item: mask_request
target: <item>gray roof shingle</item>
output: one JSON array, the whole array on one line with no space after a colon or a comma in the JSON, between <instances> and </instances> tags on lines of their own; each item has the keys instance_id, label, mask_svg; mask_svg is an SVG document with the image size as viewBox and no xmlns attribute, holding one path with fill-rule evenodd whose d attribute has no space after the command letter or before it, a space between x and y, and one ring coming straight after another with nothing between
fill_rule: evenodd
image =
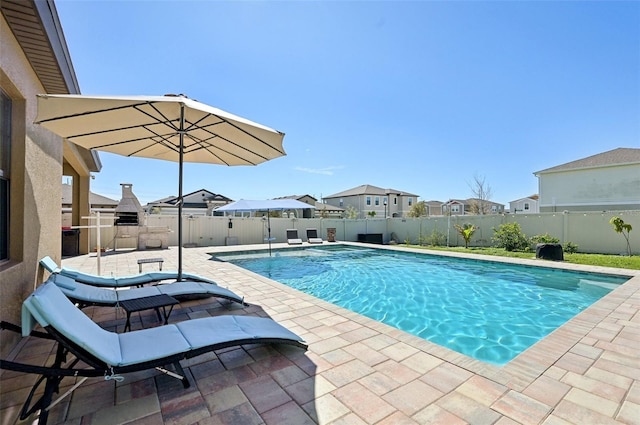
<instances>
[{"instance_id":1,"label":"gray roof shingle","mask_svg":"<svg viewBox=\"0 0 640 425\"><path fill-rule=\"evenodd\" d=\"M565 171L586 168L603 167L608 166L625 164L640 163L640 149L634 148L618 148L613 150L608 151L584 158L542 170L533 173L535 175L560 171Z\"/></svg>"}]
</instances>

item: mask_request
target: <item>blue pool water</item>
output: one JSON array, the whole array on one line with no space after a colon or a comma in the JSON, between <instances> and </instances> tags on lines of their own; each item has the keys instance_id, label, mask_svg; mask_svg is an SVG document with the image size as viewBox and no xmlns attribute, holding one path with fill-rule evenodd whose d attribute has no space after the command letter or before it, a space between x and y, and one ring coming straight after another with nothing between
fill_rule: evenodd
<instances>
[{"instance_id":1,"label":"blue pool water","mask_svg":"<svg viewBox=\"0 0 640 425\"><path fill-rule=\"evenodd\" d=\"M264 252L237 253L232 255L215 255L219 258L317 297L477 359L495 364L504 364L628 279L620 276L572 272L562 270L385 250L340 246L327 246L314 248L275 250L271 256Z\"/></svg>"}]
</instances>

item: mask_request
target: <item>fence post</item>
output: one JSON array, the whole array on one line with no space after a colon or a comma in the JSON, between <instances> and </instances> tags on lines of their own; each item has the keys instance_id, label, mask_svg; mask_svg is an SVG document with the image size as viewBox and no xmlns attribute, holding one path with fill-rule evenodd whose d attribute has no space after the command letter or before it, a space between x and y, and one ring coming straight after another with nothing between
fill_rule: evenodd
<instances>
[{"instance_id":1,"label":"fence post","mask_svg":"<svg viewBox=\"0 0 640 425\"><path fill-rule=\"evenodd\" d=\"M563 215L563 238L562 243L566 243L569 239L569 212L564 210Z\"/></svg>"}]
</instances>

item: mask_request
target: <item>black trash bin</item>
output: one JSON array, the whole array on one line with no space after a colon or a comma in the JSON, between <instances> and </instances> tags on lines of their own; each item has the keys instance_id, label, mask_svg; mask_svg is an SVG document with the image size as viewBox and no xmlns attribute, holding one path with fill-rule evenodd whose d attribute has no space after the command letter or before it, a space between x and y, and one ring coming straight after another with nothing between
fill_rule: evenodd
<instances>
[{"instance_id":1,"label":"black trash bin","mask_svg":"<svg viewBox=\"0 0 640 425\"><path fill-rule=\"evenodd\" d=\"M79 237L80 229L66 229L62 231L62 257L71 256L79 256Z\"/></svg>"}]
</instances>

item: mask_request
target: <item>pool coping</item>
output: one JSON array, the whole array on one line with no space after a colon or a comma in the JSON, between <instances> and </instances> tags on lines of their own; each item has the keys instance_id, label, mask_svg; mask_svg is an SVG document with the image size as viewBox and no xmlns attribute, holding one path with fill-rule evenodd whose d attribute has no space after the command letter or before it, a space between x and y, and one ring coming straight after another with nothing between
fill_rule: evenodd
<instances>
[{"instance_id":1,"label":"pool coping","mask_svg":"<svg viewBox=\"0 0 640 425\"><path fill-rule=\"evenodd\" d=\"M397 245L380 245L352 242L338 242L335 244L414 253L531 266L629 277L629 280L600 299L505 364L497 365L481 361L400 330L390 325L382 323L315 297L230 263L229 264L260 279L283 286L287 291L291 289L296 296L323 306L327 310L333 311L363 325L381 332L393 334L395 338L433 356L520 392L546 372L567 353L585 338L614 311L618 308L634 293L640 289L640 270L636 270L584 265L545 260L490 256L471 253L450 252L408 247ZM263 251L268 249L261 245L252 245L252 249L241 249L237 246L214 250L221 253L255 251ZM317 245L293 246L279 244L272 246L273 250L311 248L317 248Z\"/></svg>"}]
</instances>

